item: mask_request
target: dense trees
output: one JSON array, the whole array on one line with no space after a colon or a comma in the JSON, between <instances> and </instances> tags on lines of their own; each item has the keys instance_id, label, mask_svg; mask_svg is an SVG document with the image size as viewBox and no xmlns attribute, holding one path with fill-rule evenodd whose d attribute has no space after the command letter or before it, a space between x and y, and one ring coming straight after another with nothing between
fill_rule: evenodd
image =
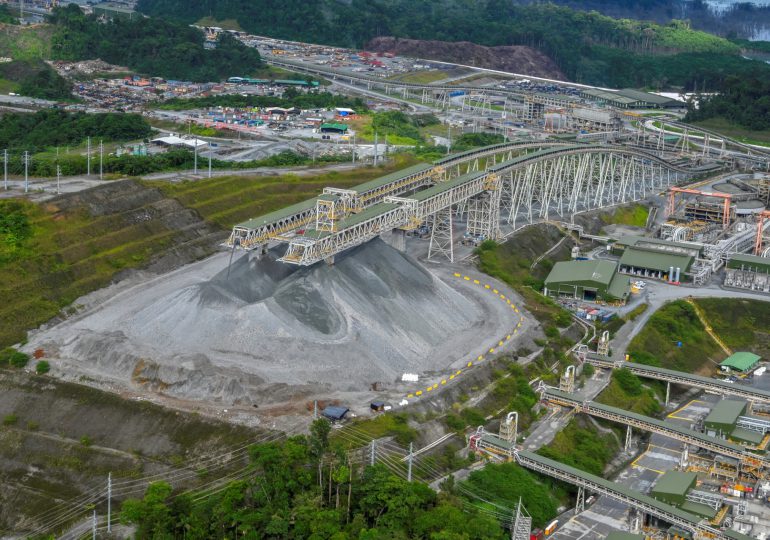
<instances>
[{"instance_id":1,"label":"dense trees","mask_svg":"<svg viewBox=\"0 0 770 540\"><path fill-rule=\"evenodd\" d=\"M329 444L326 420L320 420L314 425L309 437L292 437L285 442L258 445L250 448L252 474L210 497L200 497L195 493L175 493L167 483L152 484L142 499L127 500L122 506L121 520L137 525L137 538L173 538L202 539L216 537L244 536L250 538L345 539L424 539L471 540L504 539L506 535L496 521L481 514L463 512L461 501L450 495L438 495L425 484L403 480L381 465L363 468L351 463L343 450Z\"/></svg>"},{"instance_id":2,"label":"dense trees","mask_svg":"<svg viewBox=\"0 0 770 540\"><path fill-rule=\"evenodd\" d=\"M101 23L93 16L85 16L74 3L65 7L55 9L50 21L56 25L52 46L55 58L64 60L101 59L114 64L123 65L142 73L166 78L196 81L212 81L221 80L236 73L249 73L262 66L259 54L255 49L246 47L228 34L222 34L215 50L204 49L204 37L201 32L184 24L155 19L124 20L120 19Z\"/></svg>"},{"instance_id":3,"label":"dense trees","mask_svg":"<svg viewBox=\"0 0 770 540\"><path fill-rule=\"evenodd\" d=\"M309 109L343 107L349 107L361 112L367 109L365 101L360 98L354 98L326 92L313 92L303 93L288 87L281 98L270 96L232 94L186 99L173 99L164 102L159 108L170 110L186 110L196 108L205 108L218 106L243 108L250 107L296 107L302 109Z\"/></svg>"},{"instance_id":4,"label":"dense trees","mask_svg":"<svg viewBox=\"0 0 770 540\"><path fill-rule=\"evenodd\" d=\"M89 136L97 136L105 140L114 140L119 141L143 138L151 135L152 131L150 126L141 116L134 114L122 114L102 113L98 114L72 113L60 110L46 109L33 114L19 113L7 113L0 118L0 148L22 149L30 151L41 150L48 147L79 144Z\"/></svg>"},{"instance_id":5,"label":"dense trees","mask_svg":"<svg viewBox=\"0 0 770 540\"><path fill-rule=\"evenodd\" d=\"M452 41L466 40L485 45L525 45L535 47L552 57L569 78L586 83L619 87L634 86L702 88L718 88L725 76L759 70L770 80L770 66L741 59L738 45L706 33L691 30L686 23L676 21L663 25L625 19L617 20L592 12L577 11L549 4L521 5L504 0L485 0L470 3L455 1L426 0L418 2L403 0L384 1L354 0L348 3L325 0L305 1L293 0L276 4L267 0L232 0L226 3L209 0L140 0L139 8L149 14L193 22L203 16L210 15L217 19L236 19L248 30L254 33L304 41L361 47L371 38L382 35Z\"/></svg>"},{"instance_id":6,"label":"dense trees","mask_svg":"<svg viewBox=\"0 0 770 540\"><path fill-rule=\"evenodd\" d=\"M0 65L0 78L17 83L19 93L26 96L52 100L68 100L72 99L70 84L46 63L40 60L34 61L29 60L25 61L17 60Z\"/></svg>"},{"instance_id":7,"label":"dense trees","mask_svg":"<svg viewBox=\"0 0 770 540\"><path fill-rule=\"evenodd\" d=\"M726 80L719 94L702 98L698 103L692 103L687 114L686 121L697 121L717 117L721 117L751 130L763 130L770 129L770 79L763 79L753 76L742 77L731 77Z\"/></svg>"}]
</instances>

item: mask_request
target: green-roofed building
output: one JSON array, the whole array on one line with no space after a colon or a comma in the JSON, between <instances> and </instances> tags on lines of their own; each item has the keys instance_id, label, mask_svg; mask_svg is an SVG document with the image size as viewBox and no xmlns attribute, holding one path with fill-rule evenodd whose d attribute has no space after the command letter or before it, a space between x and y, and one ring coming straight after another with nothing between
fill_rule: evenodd
<instances>
[{"instance_id":1,"label":"green-roofed building","mask_svg":"<svg viewBox=\"0 0 770 540\"><path fill-rule=\"evenodd\" d=\"M755 367L761 358L760 356L750 352L736 352L720 363L720 367L722 371L731 372L737 372L746 373Z\"/></svg>"},{"instance_id":2,"label":"green-roofed building","mask_svg":"<svg viewBox=\"0 0 770 540\"><path fill-rule=\"evenodd\" d=\"M687 492L695 487L697 479L697 474L693 472L673 471L669 471L661 475L653 487L650 493L652 497L663 502L679 507L686 502L686 496Z\"/></svg>"},{"instance_id":3,"label":"green-roofed building","mask_svg":"<svg viewBox=\"0 0 770 540\"><path fill-rule=\"evenodd\" d=\"M690 501L685 501L680 507L681 509L709 520L711 520L717 515L718 511L712 507L705 504L698 503Z\"/></svg>"},{"instance_id":4,"label":"green-roofed building","mask_svg":"<svg viewBox=\"0 0 770 540\"><path fill-rule=\"evenodd\" d=\"M770 258L753 255L743 254L735 254L730 256L727 265L728 268L745 270L759 273L770 274Z\"/></svg>"},{"instance_id":5,"label":"green-roofed building","mask_svg":"<svg viewBox=\"0 0 770 540\"><path fill-rule=\"evenodd\" d=\"M544 295L555 297L568 297L586 301L605 300L626 300L630 292L630 285L628 277L617 274L617 265L614 261L600 260L591 260L589 261L569 261L556 263L545 281Z\"/></svg>"},{"instance_id":6,"label":"green-roofed building","mask_svg":"<svg viewBox=\"0 0 770 540\"><path fill-rule=\"evenodd\" d=\"M734 431L738 418L745 414L747 405L746 402L731 400L722 400L717 402L704 421L704 427L706 428L707 434L715 436L725 437Z\"/></svg>"},{"instance_id":7,"label":"green-roofed building","mask_svg":"<svg viewBox=\"0 0 770 540\"><path fill-rule=\"evenodd\" d=\"M322 123L320 126L320 131L323 133L346 133L348 129L348 125L339 123Z\"/></svg>"},{"instance_id":8,"label":"green-roofed building","mask_svg":"<svg viewBox=\"0 0 770 540\"><path fill-rule=\"evenodd\" d=\"M690 269L693 262L693 257L689 255L644 247L629 246L624 250L619 262L619 273L634 275L641 277L671 281L684 281L686 272Z\"/></svg>"},{"instance_id":9,"label":"green-roofed building","mask_svg":"<svg viewBox=\"0 0 770 540\"><path fill-rule=\"evenodd\" d=\"M627 532L616 531L612 531L606 536L605 540L645 540L646 536L639 534L635 534Z\"/></svg>"}]
</instances>

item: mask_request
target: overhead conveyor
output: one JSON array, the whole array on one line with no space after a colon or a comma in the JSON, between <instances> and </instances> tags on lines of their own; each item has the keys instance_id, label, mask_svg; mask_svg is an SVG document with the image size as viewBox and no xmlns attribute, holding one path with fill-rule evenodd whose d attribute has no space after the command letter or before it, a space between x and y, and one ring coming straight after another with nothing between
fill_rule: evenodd
<instances>
[{"instance_id":1,"label":"overhead conveyor","mask_svg":"<svg viewBox=\"0 0 770 540\"><path fill-rule=\"evenodd\" d=\"M625 368L639 376L698 388L725 396L736 396L752 402L770 404L770 391L753 388L737 383L732 383L720 380L658 367L619 360L615 360L592 353L586 353L585 361L597 367L613 369Z\"/></svg>"},{"instance_id":2,"label":"overhead conveyor","mask_svg":"<svg viewBox=\"0 0 770 540\"><path fill-rule=\"evenodd\" d=\"M562 480L591 492L606 496L626 504L640 511L658 518L666 522L684 529L694 534L695 538L711 538L721 540L752 540L749 536L730 530L722 530L714 527L705 520L695 515L628 488L616 482L602 478L537 454L521 450L515 450L514 457L516 463L531 470Z\"/></svg>"},{"instance_id":3,"label":"overhead conveyor","mask_svg":"<svg viewBox=\"0 0 770 540\"><path fill-rule=\"evenodd\" d=\"M685 443L690 444L711 452L739 460L747 469L754 470L759 467L766 469L770 468L770 464L765 457L750 452L744 447L726 440L679 426L671 422L667 422L596 402L579 400L576 396L551 388L546 388L543 392L543 399L549 402L574 409L592 416L616 422L631 427L663 435Z\"/></svg>"}]
</instances>

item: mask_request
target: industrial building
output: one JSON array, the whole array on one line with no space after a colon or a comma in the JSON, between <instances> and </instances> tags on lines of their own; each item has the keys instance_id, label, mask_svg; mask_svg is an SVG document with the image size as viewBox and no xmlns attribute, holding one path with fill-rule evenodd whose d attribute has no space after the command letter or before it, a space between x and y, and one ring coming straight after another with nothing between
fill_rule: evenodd
<instances>
[{"instance_id":1,"label":"industrial building","mask_svg":"<svg viewBox=\"0 0 770 540\"><path fill-rule=\"evenodd\" d=\"M700 256L701 250L699 246L691 244L637 236L627 236L620 239L611 246L611 252L616 255L620 255L619 266L619 273L626 274L678 283L683 281L685 275L691 268L695 259Z\"/></svg>"},{"instance_id":2,"label":"industrial building","mask_svg":"<svg viewBox=\"0 0 770 540\"><path fill-rule=\"evenodd\" d=\"M704 421L704 430L709 435L732 440L738 443L755 447L763 448L767 445L766 435L770 429L770 421L760 418L747 415L747 402L732 400L722 400L715 405Z\"/></svg>"},{"instance_id":3,"label":"industrial building","mask_svg":"<svg viewBox=\"0 0 770 540\"><path fill-rule=\"evenodd\" d=\"M746 373L752 370L758 363L761 357L751 352L736 352L720 363L720 367L723 371L732 372Z\"/></svg>"},{"instance_id":4,"label":"industrial building","mask_svg":"<svg viewBox=\"0 0 770 540\"><path fill-rule=\"evenodd\" d=\"M569 297L581 300L590 301L600 300L609 301L620 300L625 301L630 293L630 286L629 279L616 273L617 265L614 261L598 260L589 261L569 261L556 263L545 281L544 294L548 296L559 297Z\"/></svg>"},{"instance_id":5,"label":"industrial building","mask_svg":"<svg viewBox=\"0 0 770 540\"><path fill-rule=\"evenodd\" d=\"M694 492L697 481L697 476L696 472L668 471L657 480L650 493L652 497L656 499L691 513L712 520L716 515L718 510L702 502L698 492Z\"/></svg>"},{"instance_id":6,"label":"industrial building","mask_svg":"<svg viewBox=\"0 0 770 540\"><path fill-rule=\"evenodd\" d=\"M618 531L612 531L606 536L605 540L645 540L646 537L644 535Z\"/></svg>"},{"instance_id":7,"label":"industrial building","mask_svg":"<svg viewBox=\"0 0 770 540\"><path fill-rule=\"evenodd\" d=\"M632 89L626 89L614 91L590 88L581 91L581 97L595 101L599 103L623 109L660 108L680 108L684 106L683 102L670 98Z\"/></svg>"},{"instance_id":8,"label":"industrial building","mask_svg":"<svg viewBox=\"0 0 770 540\"><path fill-rule=\"evenodd\" d=\"M726 266L724 285L730 287L770 293L770 258L752 255L740 254L734 254L729 259Z\"/></svg>"}]
</instances>

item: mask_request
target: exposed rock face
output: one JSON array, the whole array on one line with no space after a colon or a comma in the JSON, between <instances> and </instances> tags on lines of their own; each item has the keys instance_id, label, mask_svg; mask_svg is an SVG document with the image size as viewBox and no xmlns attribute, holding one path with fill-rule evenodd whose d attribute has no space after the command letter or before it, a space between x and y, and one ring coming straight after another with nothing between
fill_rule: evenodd
<instances>
[{"instance_id":1,"label":"exposed rock face","mask_svg":"<svg viewBox=\"0 0 770 540\"><path fill-rule=\"evenodd\" d=\"M376 52L390 52L403 56L436 60L468 65L554 79L565 79L564 75L552 59L538 50L524 46L505 46L487 47L468 42L449 42L432 40L428 41L389 37L378 37L369 42L366 49Z\"/></svg>"}]
</instances>

